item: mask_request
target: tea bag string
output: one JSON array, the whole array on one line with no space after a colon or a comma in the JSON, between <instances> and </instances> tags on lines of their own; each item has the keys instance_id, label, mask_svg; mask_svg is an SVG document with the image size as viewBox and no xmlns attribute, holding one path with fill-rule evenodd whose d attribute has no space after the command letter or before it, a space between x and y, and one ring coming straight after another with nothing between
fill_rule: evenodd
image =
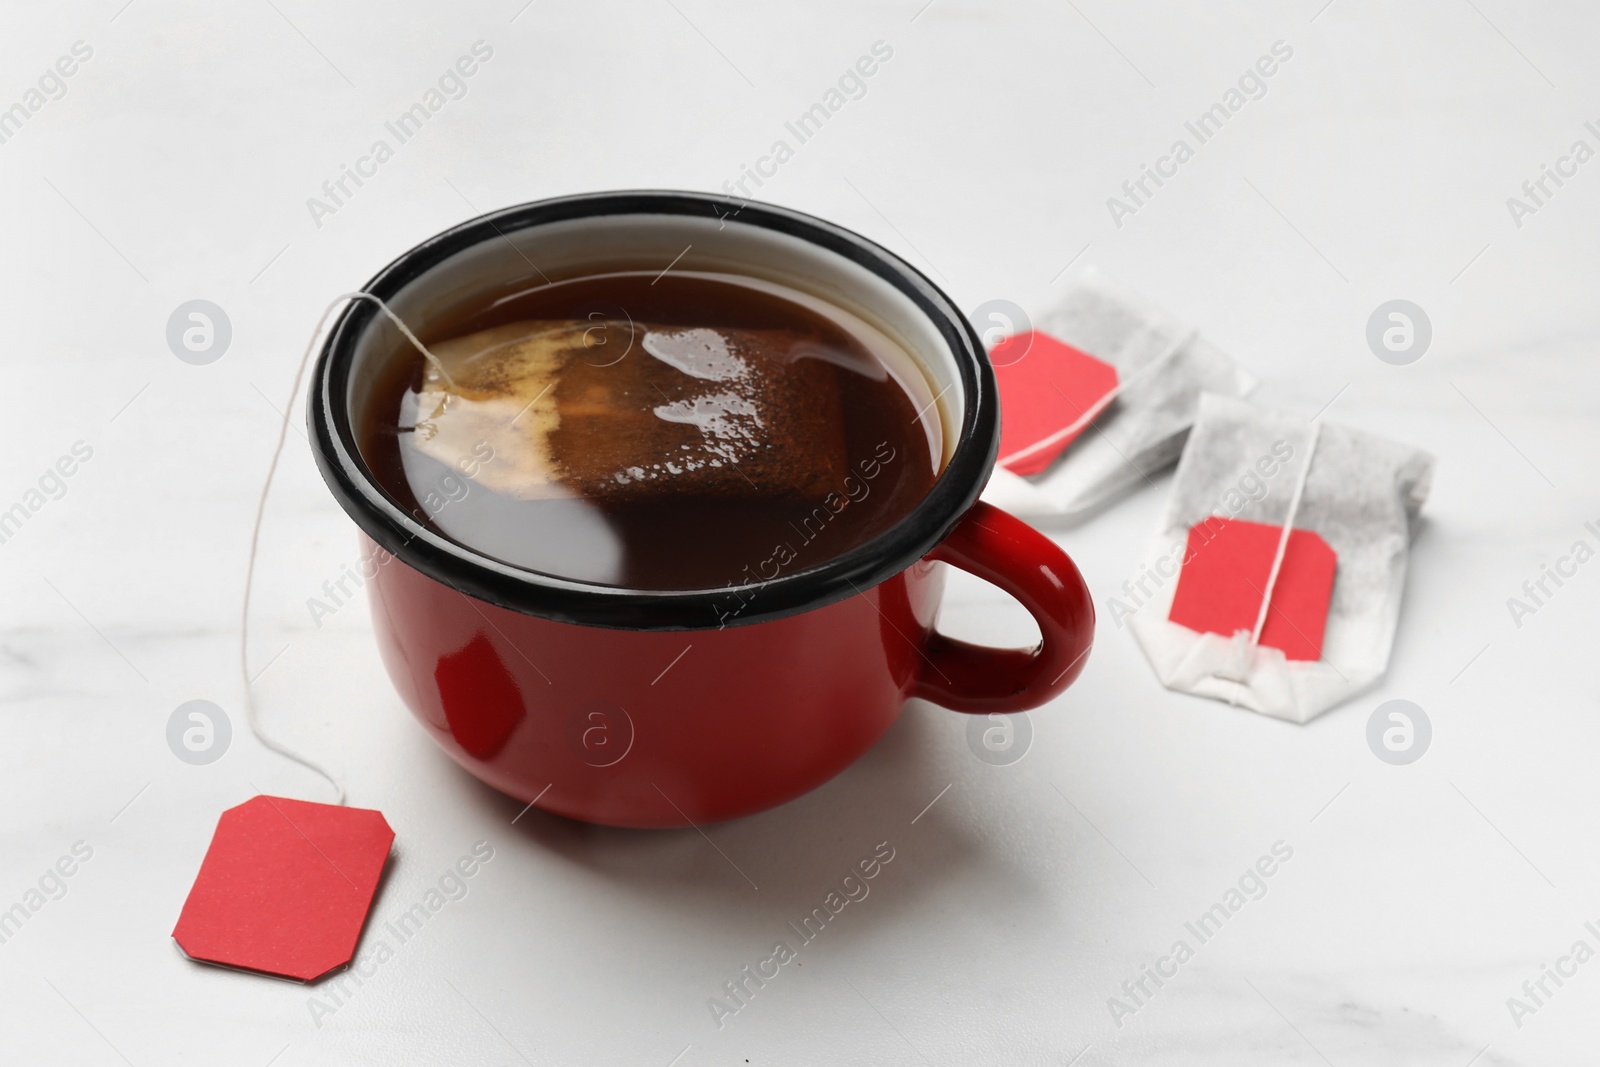
<instances>
[{"instance_id":1,"label":"tea bag string","mask_svg":"<svg viewBox=\"0 0 1600 1067\"><path fill-rule=\"evenodd\" d=\"M1003 465L1027 458L1054 445L1062 440L1074 437L1085 428L1126 389L1147 377L1191 343L1199 331L1192 329L1171 342L1154 358L1125 379L1119 377L1118 383L1068 425L1044 438L1001 458L997 462Z\"/></svg>"},{"instance_id":2,"label":"tea bag string","mask_svg":"<svg viewBox=\"0 0 1600 1067\"><path fill-rule=\"evenodd\" d=\"M291 416L312 353L330 315L347 300L371 300L451 386L455 384L441 362L416 336L380 297L361 291L353 291L336 296L322 312L297 366L289 399L285 406L265 480L260 493L252 527L241 608L239 658L247 723L253 736L266 748L312 771L327 781L337 793L336 804L344 805L347 793L339 780L321 764L269 736L261 727L248 660L248 637L254 574L266 504L285 444Z\"/></svg>"},{"instance_id":3,"label":"tea bag string","mask_svg":"<svg viewBox=\"0 0 1600 1067\"><path fill-rule=\"evenodd\" d=\"M1286 553L1287 547L1315 455L1320 435L1321 423L1314 423L1308 440L1306 461L1295 483L1266 584L1257 618L1249 642L1252 647L1258 645L1266 622L1272 599Z\"/></svg>"}]
</instances>

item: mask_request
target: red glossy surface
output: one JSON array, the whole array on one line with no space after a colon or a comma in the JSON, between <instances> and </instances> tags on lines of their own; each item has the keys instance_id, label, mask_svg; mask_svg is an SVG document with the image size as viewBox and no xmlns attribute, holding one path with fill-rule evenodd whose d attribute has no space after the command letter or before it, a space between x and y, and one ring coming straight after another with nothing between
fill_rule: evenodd
<instances>
[{"instance_id":1,"label":"red glossy surface","mask_svg":"<svg viewBox=\"0 0 1600 1067\"><path fill-rule=\"evenodd\" d=\"M975 505L928 558L951 563L1010 592L1034 617L1042 633L1042 643L1031 650L989 648L932 633L926 639L927 662L913 694L954 710L977 713L1012 712L1040 706L1066 688L1081 673L1092 645L1095 615L1091 596L1074 562L1047 537L1005 512L981 502Z\"/></svg>"},{"instance_id":2,"label":"red glossy surface","mask_svg":"<svg viewBox=\"0 0 1600 1067\"><path fill-rule=\"evenodd\" d=\"M383 659L403 699L448 753L486 783L545 810L591 822L637 827L683 826L729 819L775 806L823 783L857 759L891 726L908 694L971 711L1021 710L1049 700L1077 675L1092 636L1093 608L1075 568L1059 548L1015 519L979 504L931 556L970 570L1010 590L1035 614L1044 635L1042 650L987 650L942 637L932 630L944 577L927 559L858 596L781 619L725 629L659 632L584 627L523 615L464 595L396 560L380 568L369 587Z\"/></svg>"}]
</instances>

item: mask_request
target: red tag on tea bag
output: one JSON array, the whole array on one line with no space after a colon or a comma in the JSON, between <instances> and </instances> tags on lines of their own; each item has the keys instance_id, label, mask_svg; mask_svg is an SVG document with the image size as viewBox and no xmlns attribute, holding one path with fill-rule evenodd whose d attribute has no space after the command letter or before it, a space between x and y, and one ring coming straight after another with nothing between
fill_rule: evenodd
<instances>
[{"instance_id":1,"label":"red tag on tea bag","mask_svg":"<svg viewBox=\"0 0 1600 1067\"><path fill-rule=\"evenodd\" d=\"M1254 631L1282 534L1282 527L1213 516L1190 528L1184 558L1168 619L1192 630L1226 635ZM1336 567L1336 553L1320 536L1309 530L1291 529L1258 644L1280 649L1288 660L1313 661L1320 659Z\"/></svg>"},{"instance_id":2,"label":"red tag on tea bag","mask_svg":"<svg viewBox=\"0 0 1600 1067\"><path fill-rule=\"evenodd\" d=\"M1077 438L1104 406L1119 383L1116 367L1039 331L1029 331L1002 339L990 353L1001 398L1002 422L999 463L1017 475L1031 475L1043 471Z\"/></svg>"},{"instance_id":3,"label":"red tag on tea bag","mask_svg":"<svg viewBox=\"0 0 1600 1067\"><path fill-rule=\"evenodd\" d=\"M189 958L309 982L351 961L395 835L380 812L261 795L224 812L172 935Z\"/></svg>"}]
</instances>

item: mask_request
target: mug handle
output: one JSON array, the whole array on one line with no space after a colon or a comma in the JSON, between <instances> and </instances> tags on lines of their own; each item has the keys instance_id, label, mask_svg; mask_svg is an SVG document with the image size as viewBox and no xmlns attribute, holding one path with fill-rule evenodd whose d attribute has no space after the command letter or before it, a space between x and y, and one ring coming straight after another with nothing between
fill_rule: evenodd
<instances>
[{"instance_id":1,"label":"mug handle","mask_svg":"<svg viewBox=\"0 0 1600 1067\"><path fill-rule=\"evenodd\" d=\"M1093 641L1095 613L1088 589L1071 558L1048 538L1012 515L980 501L964 514L946 538L924 558L946 562L998 586L1018 600L1036 620L1043 640L1032 649L1003 649L976 645L931 631L924 642L925 662L911 694L953 710L971 713L1019 712L1044 704L1068 687L1082 670Z\"/></svg>"}]
</instances>

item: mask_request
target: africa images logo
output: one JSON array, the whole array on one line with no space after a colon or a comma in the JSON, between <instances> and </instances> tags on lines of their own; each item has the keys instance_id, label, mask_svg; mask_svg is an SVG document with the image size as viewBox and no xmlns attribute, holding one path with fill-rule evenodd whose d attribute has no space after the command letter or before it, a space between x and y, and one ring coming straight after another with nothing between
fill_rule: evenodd
<instances>
[{"instance_id":1,"label":"africa images logo","mask_svg":"<svg viewBox=\"0 0 1600 1067\"><path fill-rule=\"evenodd\" d=\"M1148 204L1158 190L1178 175L1180 167L1194 158L1198 149L1219 134L1226 123L1250 102L1262 99L1268 93L1268 80L1294 56L1294 48L1282 39L1271 44L1270 52L1258 58L1222 95L1221 99L1183 125L1188 136L1176 138L1167 153L1157 158L1154 165L1142 164L1139 175L1123 182L1120 196L1108 197L1106 204L1113 224L1120 230L1127 220Z\"/></svg>"}]
</instances>

